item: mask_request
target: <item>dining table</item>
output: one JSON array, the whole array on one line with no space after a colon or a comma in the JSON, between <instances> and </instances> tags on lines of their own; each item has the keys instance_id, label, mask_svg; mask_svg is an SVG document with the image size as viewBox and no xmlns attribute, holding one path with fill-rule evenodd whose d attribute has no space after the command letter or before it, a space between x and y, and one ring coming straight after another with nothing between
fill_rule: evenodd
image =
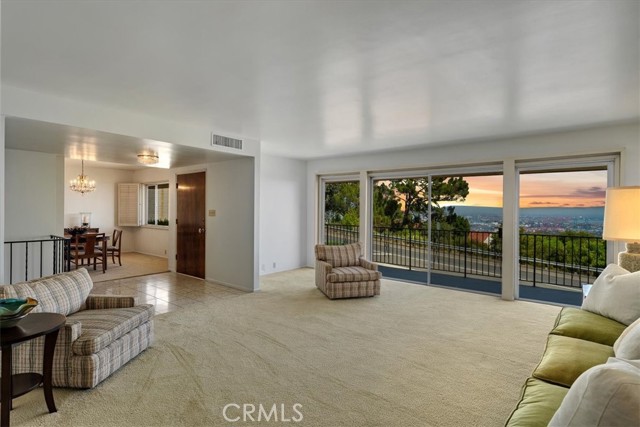
<instances>
[{"instance_id":1,"label":"dining table","mask_svg":"<svg viewBox=\"0 0 640 427\"><path fill-rule=\"evenodd\" d=\"M96 235L96 243L100 243L102 254L102 262L103 272L107 270L108 263L107 262L107 245L111 237L104 233L90 232L86 232L79 234L74 235L66 232L64 234L65 239L70 239L69 248L69 256L66 257L67 267L67 271L70 271L71 263L71 257L70 255L76 243L76 236L78 236L77 244L80 244L87 240L82 238L83 236L92 235Z\"/></svg>"}]
</instances>

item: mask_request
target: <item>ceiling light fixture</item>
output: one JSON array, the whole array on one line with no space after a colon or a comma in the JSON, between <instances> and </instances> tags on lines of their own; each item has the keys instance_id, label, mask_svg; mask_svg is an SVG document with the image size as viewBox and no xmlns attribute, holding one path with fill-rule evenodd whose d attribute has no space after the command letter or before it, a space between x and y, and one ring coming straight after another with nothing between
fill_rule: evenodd
<instances>
[{"instance_id":1,"label":"ceiling light fixture","mask_svg":"<svg viewBox=\"0 0 640 427\"><path fill-rule=\"evenodd\" d=\"M138 159L138 162L142 164L149 165L157 164L159 161L159 156L155 153L142 153L137 155Z\"/></svg>"},{"instance_id":2,"label":"ceiling light fixture","mask_svg":"<svg viewBox=\"0 0 640 427\"><path fill-rule=\"evenodd\" d=\"M96 188L96 184L94 180L89 180L87 176L84 173L84 160L82 160L82 165L81 174L77 178L70 181L70 189L73 191L79 192L83 195L85 193L94 191Z\"/></svg>"}]
</instances>

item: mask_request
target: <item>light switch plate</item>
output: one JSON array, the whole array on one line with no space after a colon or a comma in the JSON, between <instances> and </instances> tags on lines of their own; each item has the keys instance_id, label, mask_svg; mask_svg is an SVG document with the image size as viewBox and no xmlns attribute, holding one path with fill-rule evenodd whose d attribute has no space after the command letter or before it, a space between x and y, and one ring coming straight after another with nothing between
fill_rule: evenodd
<instances>
[{"instance_id":1,"label":"light switch plate","mask_svg":"<svg viewBox=\"0 0 640 427\"><path fill-rule=\"evenodd\" d=\"M215 209L211 209L208 211L208 215L211 217L215 217L216 215L216 211Z\"/></svg>"}]
</instances>

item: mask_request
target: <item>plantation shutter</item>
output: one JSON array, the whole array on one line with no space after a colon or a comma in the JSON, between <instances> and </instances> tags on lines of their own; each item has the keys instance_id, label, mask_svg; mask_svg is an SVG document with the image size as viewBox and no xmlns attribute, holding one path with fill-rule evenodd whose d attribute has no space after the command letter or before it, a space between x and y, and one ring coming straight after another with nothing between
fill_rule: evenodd
<instances>
[{"instance_id":1,"label":"plantation shutter","mask_svg":"<svg viewBox=\"0 0 640 427\"><path fill-rule=\"evenodd\" d=\"M137 226L141 225L141 199L141 185L137 183L118 183L118 226Z\"/></svg>"}]
</instances>

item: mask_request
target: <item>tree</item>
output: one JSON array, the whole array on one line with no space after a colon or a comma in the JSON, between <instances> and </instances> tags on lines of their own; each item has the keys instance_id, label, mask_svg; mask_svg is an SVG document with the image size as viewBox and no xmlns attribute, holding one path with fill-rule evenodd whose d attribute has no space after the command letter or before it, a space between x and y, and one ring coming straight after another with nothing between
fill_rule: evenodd
<instances>
[{"instance_id":1,"label":"tree","mask_svg":"<svg viewBox=\"0 0 640 427\"><path fill-rule=\"evenodd\" d=\"M431 202L431 218L434 223L440 224L440 229L451 229L461 231L468 231L470 227L468 220L457 215L453 206L445 207L440 206L440 202L461 202L465 200L469 192L469 186L463 177L432 177L431 201L428 197L428 177L409 178L385 181L374 187L374 224L378 226L387 224L399 228L422 226L428 216L429 204Z\"/></svg>"},{"instance_id":2,"label":"tree","mask_svg":"<svg viewBox=\"0 0 640 427\"><path fill-rule=\"evenodd\" d=\"M359 225L359 182L332 182L325 185L325 222L332 223L337 223L349 225Z\"/></svg>"}]
</instances>

